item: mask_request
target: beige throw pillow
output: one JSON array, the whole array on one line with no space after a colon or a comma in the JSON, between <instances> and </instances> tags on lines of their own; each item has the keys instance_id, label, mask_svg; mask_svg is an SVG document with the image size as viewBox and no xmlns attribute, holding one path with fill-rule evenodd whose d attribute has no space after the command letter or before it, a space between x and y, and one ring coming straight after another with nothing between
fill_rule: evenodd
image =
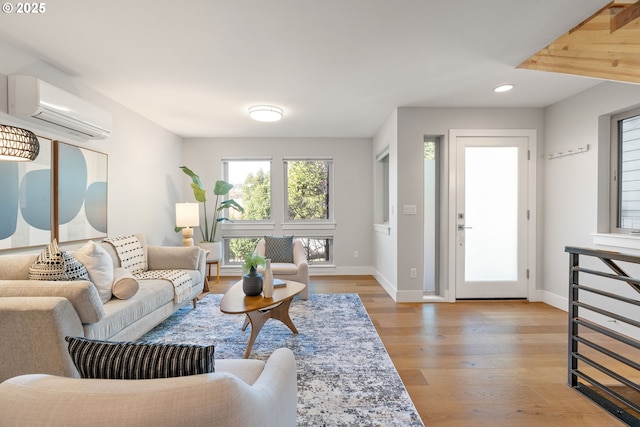
<instances>
[{"instance_id":1,"label":"beige throw pillow","mask_svg":"<svg viewBox=\"0 0 640 427\"><path fill-rule=\"evenodd\" d=\"M112 286L112 292L113 296L119 299L128 299L134 296L137 292L139 288L139 284L137 280L127 269L120 267L114 269L114 278Z\"/></svg>"},{"instance_id":2,"label":"beige throw pillow","mask_svg":"<svg viewBox=\"0 0 640 427\"><path fill-rule=\"evenodd\" d=\"M93 241L89 241L83 246L75 252L75 256L86 268L88 272L89 278L98 291L101 300L104 304L112 298L112 285L114 277L114 268L112 259L105 249L97 245Z\"/></svg>"}]
</instances>

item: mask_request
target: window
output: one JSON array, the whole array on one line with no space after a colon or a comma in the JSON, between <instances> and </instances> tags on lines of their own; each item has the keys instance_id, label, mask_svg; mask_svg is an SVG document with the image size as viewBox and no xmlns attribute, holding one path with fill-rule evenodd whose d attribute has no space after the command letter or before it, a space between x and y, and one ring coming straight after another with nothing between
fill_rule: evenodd
<instances>
[{"instance_id":1,"label":"window","mask_svg":"<svg viewBox=\"0 0 640 427\"><path fill-rule=\"evenodd\" d=\"M230 237L228 238L224 238L224 265L240 265L243 263L246 256L254 252L260 237Z\"/></svg>"},{"instance_id":2,"label":"window","mask_svg":"<svg viewBox=\"0 0 640 427\"><path fill-rule=\"evenodd\" d=\"M286 195L285 218L290 221L329 221L332 217L331 202L332 198L331 187L332 161L325 159L320 160L301 159L297 160L285 160L285 164Z\"/></svg>"},{"instance_id":3,"label":"window","mask_svg":"<svg viewBox=\"0 0 640 427\"><path fill-rule=\"evenodd\" d=\"M229 198L236 200L244 209L243 213L231 210L227 214L231 220L236 221L248 220L257 221L269 220L271 215L270 167L271 165L271 160L244 160L223 160L225 180L234 185L229 194Z\"/></svg>"},{"instance_id":4,"label":"window","mask_svg":"<svg viewBox=\"0 0 640 427\"><path fill-rule=\"evenodd\" d=\"M328 264L332 264L332 257L333 253L332 248L333 242L333 238L329 237L295 237L302 241L307 257L307 259L310 265Z\"/></svg>"},{"instance_id":5,"label":"window","mask_svg":"<svg viewBox=\"0 0 640 427\"><path fill-rule=\"evenodd\" d=\"M612 161L613 179L611 191L611 209L612 229L621 232L640 231L640 109L636 109L612 117L611 127L612 137Z\"/></svg>"}]
</instances>

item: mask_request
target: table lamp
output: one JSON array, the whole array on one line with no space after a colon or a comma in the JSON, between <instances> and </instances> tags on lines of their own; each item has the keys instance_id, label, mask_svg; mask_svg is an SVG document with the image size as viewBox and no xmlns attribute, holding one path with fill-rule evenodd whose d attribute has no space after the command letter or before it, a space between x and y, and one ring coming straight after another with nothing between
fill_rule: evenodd
<instances>
[{"instance_id":1,"label":"table lamp","mask_svg":"<svg viewBox=\"0 0 640 427\"><path fill-rule=\"evenodd\" d=\"M198 203L176 203L176 227L182 227L183 238L182 243L183 246L193 246L194 242L193 237L193 230L191 227L199 225L199 207Z\"/></svg>"}]
</instances>

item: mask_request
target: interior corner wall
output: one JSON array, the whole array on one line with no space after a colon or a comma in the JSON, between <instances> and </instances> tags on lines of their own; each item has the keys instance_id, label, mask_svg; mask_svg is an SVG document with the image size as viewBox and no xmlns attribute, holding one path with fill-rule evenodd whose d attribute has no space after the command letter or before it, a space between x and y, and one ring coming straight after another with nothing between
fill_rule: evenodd
<instances>
[{"instance_id":1,"label":"interior corner wall","mask_svg":"<svg viewBox=\"0 0 640 427\"><path fill-rule=\"evenodd\" d=\"M178 186L182 183L182 174L178 169L182 156L182 139L103 95L95 91L59 70L7 44L0 41L0 123L26 127L39 135L108 154L108 236L115 236L143 232L150 244L180 245L181 236L174 232L175 222L175 204L180 198ZM113 131L110 138L83 142L72 136L53 129L19 121L7 114L7 76L13 74L25 74L37 77L97 105L113 115Z\"/></svg>"},{"instance_id":2,"label":"interior corner wall","mask_svg":"<svg viewBox=\"0 0 640 427\"><path fill-rule=\"evenodd\" d=\"M599 150L599 119L603 116L637 107L640 102L640 86L626 83L606 82L560 102L545 109L545 149L544 154L545 172L543 191L545 199L544 222L543 279L544 301L564 310L568 309L568 278L569 258L565 246L595 247L592 234L598 232L598 168L599 156L609 156ZM547 160L547 154L586 145L590 145L587 152Z\"/></svg>"},{"instance_id":3,"label":"interior corner wall","mask_svg":"<svg viewBox=\"0 0 640 427\"><path fill-rule=\"evenodd\" d=\"M398 125L396 108L384 123L374 137L371 161L372 166L376 163L376 154L388 147L389 159L389 210L388 214L389 220L388 227L372 228L370 232L373 236L373 262L374 276L394 300L398 300L397 275L398 249L397 236L397 202L398 186L397 182L398 172ZM377 203L376 197L380 197L383 191L374 187L374 202L370 209L374 209L383 203ZM376 182L375 176L371 175L371 181Z\"/></svg>"}]
</instances>

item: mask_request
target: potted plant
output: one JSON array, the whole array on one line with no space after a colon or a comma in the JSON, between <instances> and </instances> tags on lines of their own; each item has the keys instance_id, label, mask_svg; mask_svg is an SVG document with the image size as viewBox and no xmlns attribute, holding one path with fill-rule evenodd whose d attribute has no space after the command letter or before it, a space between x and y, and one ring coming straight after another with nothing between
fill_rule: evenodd
<instances>
[{"instance_id":1,"label":"potted plant","mask_svg":"<svg viewBox=\"0 0 640 427\"><path fill-rule=\"evenodd\" d=\"M260 266L266 266L266 261L265 257L254 253L251 253L245 257L243 265L243 292L248 296L257 296L262 292L263 282L262 274L257 272L257 268Z\"/></svg>"},{"instance_id":2,"label":"potted plant","mask_svg":"<svg viewBox=\"0 0 640 427\"><path fill-rule=\"evenodd\" d=\"M193 190L195 199L203 204L204 214L204 226L200 227L202 240L197 244L210 252L207 257L207 261L216 261L220 260L221 254L221 242L217 240L217 227L219 222L224 221L229 221L228 218L221 216L221 212L226 209L233 209L239 212L244 212L244 208L233 199L223 199L233 187L233 185L223 180L217 180L214 187L213 192L215 196L214 210L211 222L210 224L207 212L207 203L206 191L203 186L199 176L184 165L179 168L192 179L191 186ZM176 231L180 231L181 228L176 227Z\"/></svg>"}]
</instances>

